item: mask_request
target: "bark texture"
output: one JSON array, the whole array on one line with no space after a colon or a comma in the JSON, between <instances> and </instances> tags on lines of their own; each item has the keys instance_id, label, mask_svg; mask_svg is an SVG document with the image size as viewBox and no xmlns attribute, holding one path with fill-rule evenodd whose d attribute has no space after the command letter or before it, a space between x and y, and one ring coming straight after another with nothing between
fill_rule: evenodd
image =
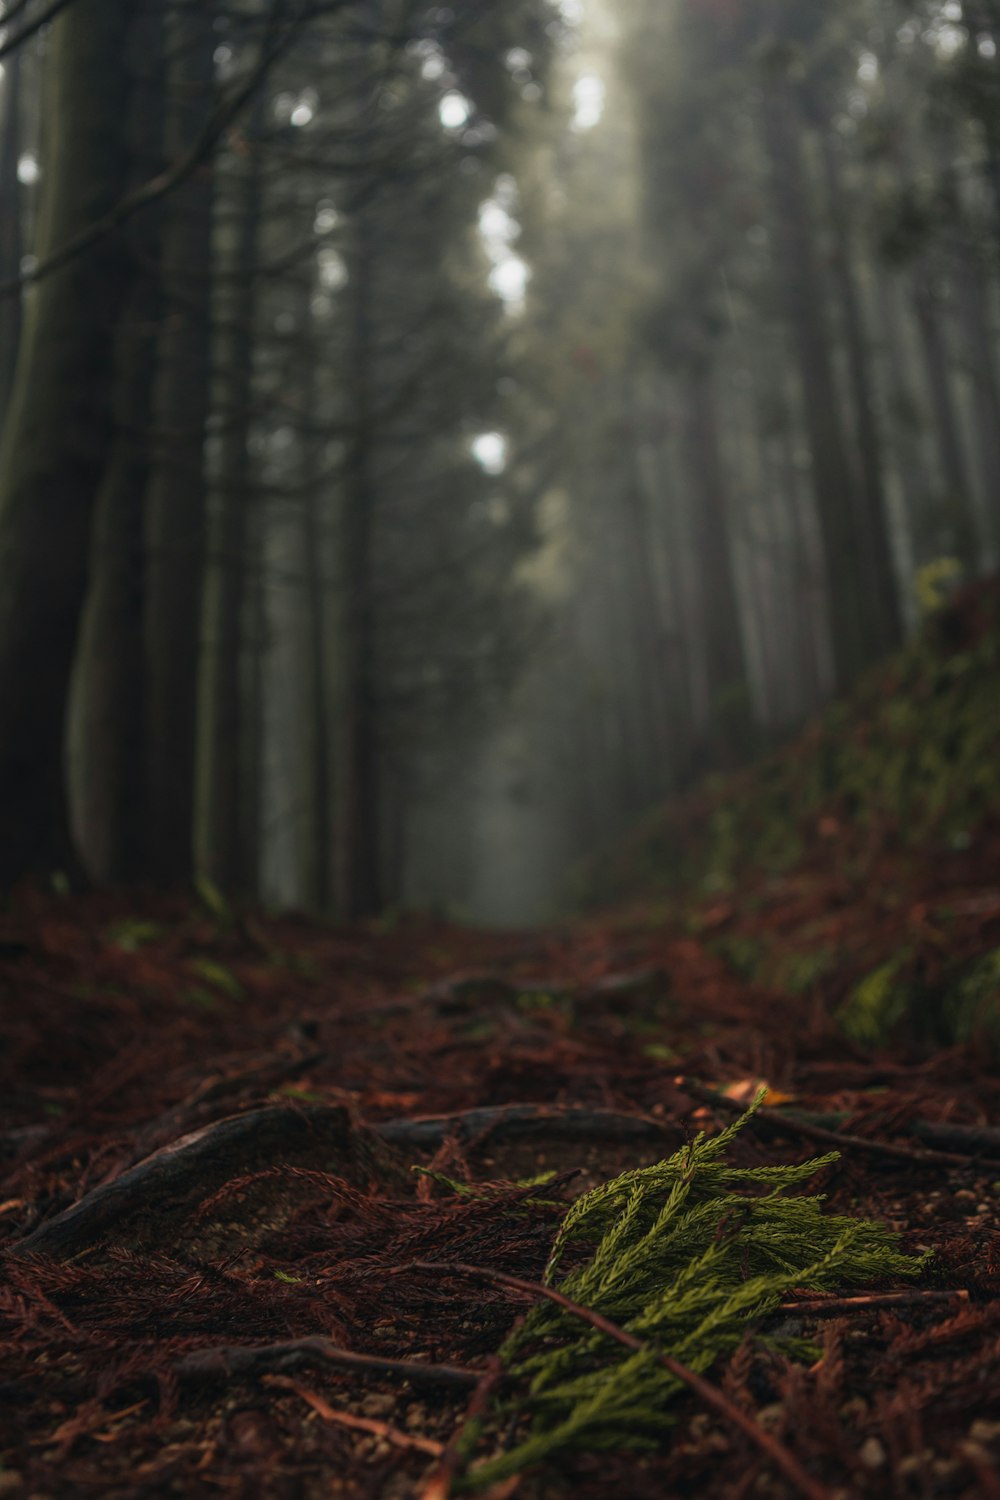
<instances>
[{"instance_id":1,"label":"bark texture","mask_svg":"<svg viewBox=\"0 0 1000 1500\"><path fill-rule=\"evenodd\" d=\"M64 725L70 676L87 582L91 524L110 439L114 367L113 331L127 282L122 238L108 235L40 284L29 298L17 375L0 456L0 821L0 881L72 864L64 770ZM77 0L52 26L47 113L47 171L43 180L37 252L42 261L115 206L127 186L127 156L122 121L128 107L127 41L134 7L125 0Z\"/></svg>"}]
</instances>

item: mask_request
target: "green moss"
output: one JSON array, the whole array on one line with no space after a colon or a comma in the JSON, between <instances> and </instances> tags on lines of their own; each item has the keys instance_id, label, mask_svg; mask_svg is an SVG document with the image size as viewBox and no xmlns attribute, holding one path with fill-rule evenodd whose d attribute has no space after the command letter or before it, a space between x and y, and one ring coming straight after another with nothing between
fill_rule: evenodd
<instances>
[{"instance_id":1,"label":"green moss","mask_svg":"<svg viewBox=\"0 0 1000 1500\"><path fill-rule=\"evenodd\" d=\"M722 935L705 944L708 950L724 961L734 974L743 979L753 981L759 976L765 959L766 946L762 938L744 933Z\"/></svg>"},{"instance_id":2,"label":"green moss","mask_svg":"<svg viewBox=\"0 0 1000 1500\"><path fill-rule=\"evenodd\" d=\"M847 1039L865 1047L878 1047L886 1044L910 1012L912 993L910 988L900 977L910 958L908 951L894 956L867 975L851 992L837 1012L836 1021Z\"/></svg>"},{"instance_id":3,"label":"green moss","mask_svg":"<svg viewBox=\"0 0 1000 1500\"><path fill-rule=\"evenodd\" d=\"M765 983L792 995L806 994L813 990L820 982L835 971L837 964L837 952L829 947L821 946L814 950L782 953L777 956L771 968L765 972Z\"/></svg>"},{"instance_id":4,"label":"green moss","mask_svg":"<svg viewBox=\"0 0 1000 1500\"><path fill-rule=\"evenodd\" d=\"M205 957L197 957L189 960L188 967L209 985L229 998L236 1000L243 998L243 987L236 975L228 968L217 960Z\"/></svg>"},{"instance_id":5,"label":"green moss","mask_svg":"<svg viewBox=\"0 0 1000 1500\"><path fill-rule=\"evenodd\" d=\"M962 1043L975 1040L981 1041L996 1055L1000 1056L1000 949L996 949L971 963L948 985L940 999L938 1022L946 1044Z\"/></svg>"},{"instance_id":6,"label":"green moss","mask_svg":"<svg viewBox=\"0 0 1000 1500\"><path fill-rule=\"evenodd\" d=\"M897 849L932 852L972 837L985 817L1000 815L1000 623L997 598L985 591L966 600L962 616L948 609L930 619L922 635L862 681L849 699L834 703L790 745L740 774L709 779L694 795L651 816L619 855L592 869L591 889L595 899L613 899L670 886L716 894L737 890L744 870L784 873L810 853L843 861L856 856L861 876L873 850L890 841ZM962 636L961 649L955 649L954 634Z\"/></svg>"},{"instance_id":7,"label":"green moss","mask_svg":"<svg viewBox=\"0 0 1000 1500\"><path fill-rule=\"evenodd\" d=\"M878 967L857 985L837 1012L836 1019L845 1035L860 1046L876 1048L895 1041L936 1048L976 1041L1000 1057L1000 948L949 968L941 979L931 984L910 973L911 957L908 952L899 953Z\"/></svg>"},{"instance_id":8,"label":"green moss","mask_svg":"<svg viewBox=\"0 0 1000 1500\"><path fill-rule=\"evenodd\" d=\"M166 930L162 923L134 918L125 918L111 924L107 930L108 940L115 946L123 951L131 953L160 938Z\"/></svg>"}]
</instances>

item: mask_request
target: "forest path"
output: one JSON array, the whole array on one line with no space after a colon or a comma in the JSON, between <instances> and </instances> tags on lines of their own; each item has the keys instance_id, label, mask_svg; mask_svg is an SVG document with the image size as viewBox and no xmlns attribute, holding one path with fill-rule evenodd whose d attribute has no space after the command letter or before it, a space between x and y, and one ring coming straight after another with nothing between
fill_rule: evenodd
<instances>
[{"instance_id":1,"label":"forest path","mask_svg":"<svg viewBox=\"0 0 1000 1500\"><path fill-rule=\"evenodd\" d=\"M1000 1080L973 1047L867 1054L837 1034L818 984L805 997L753 984L733 971L734 935L782 924L821 893L796 885L763 900L702 902L696 912L636 910L530 935L481 934L423 921L345 930L158 901L127 908L109 897L22 900L0 929L2 1035L0 1377L0 1495L311 1494L445 1496L453 1481L432 1472L463 1413L466 1394L526 1300L518 1292L443 1272L432 1285L414 1262L465 1263L536 1282L566 1202L610 1176L667 1157L701 1128L712 1132L767 1083L770 1105L732 1147L740 1165L800 1160L840 1144L842 1161L822 1174L831 1209L874 1217L903 1232L906 1248L935 1250L933 1274L899 1306L844 1303L839 1316L798 1319L827 1351L810 1371L756 1344L713 1376L837 1494L990 1494L999 1492L1000 1311ZM737 1427L693 1397L681 1428L652 1455L577 1455L560 1474L522 1480L523 1494L785 1493L788 1482ZM559 1175L544 1200L515 1184L549 1171ZM457 1197L427 1170L486 1194ZM979 923L998 918L981 890L976 910Z\"/></svg>"}]
</instances>

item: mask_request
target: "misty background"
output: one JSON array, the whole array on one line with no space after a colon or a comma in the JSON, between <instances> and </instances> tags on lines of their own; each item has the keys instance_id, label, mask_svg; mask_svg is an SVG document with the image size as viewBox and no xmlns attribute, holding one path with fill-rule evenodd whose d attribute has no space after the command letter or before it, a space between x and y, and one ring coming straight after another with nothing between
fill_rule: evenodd
<instances>
[{"instance_id":1,"label":"misty background","mask_svg":"<svg viewBox=\"0 0 1000 1500\"><path fill-rule=\"evenodd\" d=\"M1000 557L1000 3L798 0L230 0L8 0L0 24L0 822L0 873L179 887L196 879L232 896L349 918L418 908L494 925L536 922L567 908L578 868L665 799L778 743L907 636L961 582L994 570Z\"/></svg>"}]
</instances>

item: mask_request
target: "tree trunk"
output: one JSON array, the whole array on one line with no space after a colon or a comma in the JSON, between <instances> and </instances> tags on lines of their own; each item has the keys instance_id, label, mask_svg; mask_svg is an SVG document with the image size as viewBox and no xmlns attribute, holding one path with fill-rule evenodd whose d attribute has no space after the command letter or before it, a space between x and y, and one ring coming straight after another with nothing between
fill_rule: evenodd
<instances>
[{"instance_id":1,"label":"tree trunk","mask_svg":"<svg viewBox=\"0 0 1000 1500\"><path fill-rule=\"evenodd\" d=\"M64 734L70 676L86 589L91 526L110 436L113 383L113 331L127 283L122 236L107 236L42 281L29 301L11 407L0 454L0 772L0 881L72 864L64 768ZM126 189L128 163L122 123L128 107L127 41L134 7L124 0L78 0L52 23L49 71L47 171L44 176L37 252L42 262L112 208Z\"/></svg>"},{"instance_id":2,"label":"tree trunk","mask_svg":"<svg viewBox=\"0 0 1000 1500\"><path fill-rule=\"evenodd\" d=\"M362 209L358 219L351 267L353 420L354 436L348 476L343 531L344 568L343 701L341 751L339 757L340 780L337 811L337 910L342 917L355 918L374 914L381 908L380 757L377 696L373 563L374 483L372 468L372 363L374 342L374 239Z\"/></svg>"},{"instance_id":3,"label":"tree trunk","mask_svg":"<svg viewBox=\"0 0 1000 1500\"><path fill-rule=\"evenodd\" d=\"M155 403L158 455L147 498L145 639L147 695L146 865L148 876L165 884L187 881L193 868L196 726L206 522L204 444L209 399L213 170L206 162L169 200L164 238L163 278L166 303L160 338ZM192 149L212 102L214 76L212 6L186 7L172 16L167 33L171 59L168 75L167 156L171 161Z\"/></svg>"},{"instance_id":4,"label":"tree trunk","mask_svg":"<svg viewBox=\"0 0 1000 1500\"><path fill-rule=\"evenodd\" d=\"M247 584L251 563L251 523L254 504L250 454L250 438L257 300L256 272L262 208L261 159L258 138L263 115L262 93L256 102L247 135L248 156L235 189L236 241L228 268L232 295L225 300L232 331L227 350L226 399L206 601L206 654L202 683L203 803L197 819L204 835L204 861L210 877L222 890L240 894L255 894L258 853L252 834L254 820L249 811L261 794L250 748L255 733L250 725L252 693L246 693L246 669L256 670L250 660L257 643L245 640L252 610Z\"/></svg>"},{"instance_id":5,"label":"tree trunk","mask_svg":"<svg viewBox=\"0 0 1000 1500\"><path fill-rule=\"evenodd\" d=\"M1000 555L1000 383L994 339L993 295L982 251L967 223L959 185L950 156L941 161L943 189L955 235L954 260L956 301L964 354L971 381L972 410L983 525L989 551L987 565L995 565Z\"/></svg>"},{"instance_id":6,"label":"tree trunk","mask_svg":"<svg viewBox=\"0 0 1000 1500\"><path fill-rule=\"evenodd\" d=\"M799 137L799 123L787 83L778 76L770 81L763 109L764 135L770 159L779 251L778 271L789 330L796 351L815 491L829 581L830 624L838 689L846 688L870 659L864 627L866 613L862 582L856 562L860 540L853 531L850 499L854 479L846 451L832 357L832 341L809 206L808 180Z\"/></svg>"},{"instance_id":7,"label":"tree trunk","mask_svg":"<svg viewBox=\"0 0 1000 1500\"><path fill-rule=\"evenodd\" d=\"M734 764L744 756L751 731L751 702L734 568L729 546L727 490L712 371L699 363L688 374L687 446L689 467L695 487L693 514L696 565L701 575L701 633L704 647L709 700L708 736L712 761L718 765Z\"/></svg>"},{"instance_id":8,"label":"tree trunk","mask_svg":"<svg viewBox=\"0 0 1000 1500\"><path fill-rule=\"evenodd\" d=\"M309 796L306 830L305 887L311 906L324 913L330 909L332 869L331 752L327 626L327 583L328 557L323 512L324 489L318 473L323 441L319 434L320 415L317 388L319 350L312 333L313 260L303 269L300 295L299 328L302 345L300 391L300 407L303 426L300 441L303 490L303 534L305 562L306 661L304 667L307 685L308 723L306 727L306 774Z\"/></svg>"},{"instance_id":9,"label":"tree trunk","mask_svg":"<svg viewBox=\"0 0 1000 1500\"><path fill-rule=\"evenodd\" d=\"M4 67L0 113L0 283L10 282L19 274L23 251L23 239L18 166L21 149L21 52L17 50L7 57ZM0 299L0 426L7 411L13 386L22 323L22 300L19 294Z\"/></svg>"},{"instance_id":10,"label":"tree trunk","mask_svg":"<svg viewBox=\"0 0 1000 1500\"><path fill-rule=\"evenodd\" d=\"M942 475L946 489L950 535L949 542L970 577L976 574L979 550L972 504L972 488L949 367L949 352L938 305L939 288L928 258L923 256L915 269L912 290L912 302L920 336Z\"/></svg>"},{"instance_id":11,"label":"tree trunk","mask_svg":"<svg viewBox=\"0 0 1000 1500\"><path fill-rule=\"evenodd\" d=\"M675 769L671 741L671 705L668 697L669 673L666 648L667 628L662 613L656 573L654 538L639 466L638 453L633 453L623 498L623 511L629 548L636 635L643 675L643 692L647 707L652 773L651 789L655 798L665 796L673 785Z\"/></svg>"},{"instance_id":12,"label":"tree trunk","mask_svg":"<svg viewBox=\"0 0 1000 1500\"><path fill-rule=\"evenodd\" d=\"M162 312L158 266L162 215L154 206L132 220L128 228L130 289L115 338L114 435L98 498L92 547L91 576L73 682L70 715L70 781L74 828L88 872L101 881L134 882L142 873L143 848L140 836L144 798L143 565L143 500L149 480L152 397L158 322ZM127 128L133 185L151 179L162 166L163 96L163 29L158 10L138 17L132 36L133 99Z\"/></svg>"},{"instance_id":13,"label":"tree trunk","mask_svg":"<svg viewBox=\"0 0 1000 1500\"><path fill-rule=\"evenodd\" d=\"M902 637L902 621L888 525L888 511L884 485L882 439L879 430L873 372L848 228L850 211L841 180L837 150L828 128L817 131L825 179L834 249L833 270L841 306L859 457L860 483L854 513L859 546L859 561L864 571L864 598L866 606L866 638L872 650L881 655L897 647Z\"/></svg>"}]
</instances>

